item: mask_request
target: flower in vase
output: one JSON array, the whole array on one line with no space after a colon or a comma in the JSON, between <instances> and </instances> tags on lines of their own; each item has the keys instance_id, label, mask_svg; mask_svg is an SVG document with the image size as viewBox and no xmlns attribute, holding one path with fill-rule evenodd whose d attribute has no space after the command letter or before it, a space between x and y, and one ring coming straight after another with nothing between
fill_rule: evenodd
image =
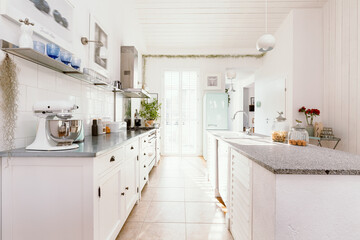
<instances>
[{"instance_id":1,"label":"flower in vase","mask_svg":"<svg viewBox=\"0 0 360 240\"><path fill-rule=\"evenodd\" d=\"M312 125L313 123L314 116L315 117L320 115L320 110L316 109L306 109L304 106L299 109L299 112L303 112L305 114L306 120L308 125Z\"/></svg>"}]
</instances>

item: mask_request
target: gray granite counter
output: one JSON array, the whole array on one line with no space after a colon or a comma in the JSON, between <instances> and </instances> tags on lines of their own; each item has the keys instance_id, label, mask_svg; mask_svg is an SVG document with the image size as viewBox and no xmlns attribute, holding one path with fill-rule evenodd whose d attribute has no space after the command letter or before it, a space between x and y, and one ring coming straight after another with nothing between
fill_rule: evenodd
<instances>
[{"instance_id":1,"label":"gray granite counter","mask_svg":"<svg viewBox=\"0 0 360 240\"><path fill-rule=\"evenodd\" d=\"M221 136L221 132L215 131L208 131L216 137L226 142L232 147L247 157L275 174L305 174L328 175L360 175L360 156L353 154L327 148L322 148L317 146L311 145L304 147L272 142L270 137L259 135L246 136L236 139L227 139Z\"/></svg>"},{"instance_id":2,"label":"gray granite counter","mask_svg":"<svg viewBox=\"0 0 360 240\"><path fill-rule=\"evenodd\" d=\"M134 138L142 135L147 133L153 130L137 130L135 131L127 131L127 134L121 133L114 133L106 134L99 136L89 136L85 137L85 141L81 143L78 143L79 147L78 149L62 151L29 151L24 148L16 149L12 152L12 157L95 157L101 155L118 147ZM0 157L7 157L7 152L0 152Z\"/></svg>"}]
</instances>

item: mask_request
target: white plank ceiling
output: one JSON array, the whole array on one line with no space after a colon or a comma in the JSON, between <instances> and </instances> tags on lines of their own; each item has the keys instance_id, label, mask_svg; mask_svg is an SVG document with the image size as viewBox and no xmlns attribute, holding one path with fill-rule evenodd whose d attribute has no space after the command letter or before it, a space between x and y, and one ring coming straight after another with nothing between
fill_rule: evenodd
<instances>
[{"instance_id":1,"label":"white plank ceiling","mask_svg":"<svg viewBox=\"0 0 360 240\"><path fill-rule=\"evenodd\" d=\"M211 48L222 49L230 49L239 48L243 49L255 47L256 40L265 32L265 0L136 0L136 8L138 17L147 49L207 49ZM311 8L322 7L327 0L268 0L268 24L269 32L274 33L291 10L295 8Z\"/></svg>"}]
</instances>

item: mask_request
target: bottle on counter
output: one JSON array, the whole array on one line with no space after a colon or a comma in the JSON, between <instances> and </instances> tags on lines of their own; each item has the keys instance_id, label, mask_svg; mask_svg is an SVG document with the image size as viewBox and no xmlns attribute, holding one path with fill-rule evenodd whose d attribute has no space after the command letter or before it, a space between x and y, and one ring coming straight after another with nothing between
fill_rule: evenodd
<instances>
[{"instance_id":1,"label":"bottle on counter","mask_svg":"<svg viewBox=\"0 0 360 240\"><path fill-rule=\"evenodd\" d=\"M101 135L105 133L104 125L101 119L98 119L98 135Z\"/></svg>"},{"instance_id":2,"label":"bottle on counter","mask_svg":"<svg viewBox=\"0 0 360 240\"><path fill-rule=\"evenodd\" d=\"M141 119L137 109L135 110L134 119L134 126L136 127L140 127L141 125Z\"/></svg>"},{"instance_id":3,"label":"bottle on counter","mask_svg":"<svg viewBox=\"0 0 360 240\"><path fill-rule=\"evenodd\" d=\"M98 136L98 124L97 119L93 119L92 132L92 136Z\"/></svg>"}]
</instances>

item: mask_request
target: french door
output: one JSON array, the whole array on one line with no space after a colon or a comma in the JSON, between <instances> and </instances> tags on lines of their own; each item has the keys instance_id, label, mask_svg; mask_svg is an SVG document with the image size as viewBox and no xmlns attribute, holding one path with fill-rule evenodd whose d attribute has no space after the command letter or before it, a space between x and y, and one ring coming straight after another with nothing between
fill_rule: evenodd
<instances>
[{"instance_id":1,"label":"french door","mask_svg":"<svg viewBox=\"0 0 360 240\"><path fill-rule=\"evenodd\" d=\"M165 71L164 73L163 90L164 102L162 120L163 118L164 134L163 143L164 155L182 155L195 156L200 154L199 147L199 131L200 127L199 114L202 111L199 109L199 98L198 94L199 88L198 72L194 71Z\"/></svg>"}]
</instances>

